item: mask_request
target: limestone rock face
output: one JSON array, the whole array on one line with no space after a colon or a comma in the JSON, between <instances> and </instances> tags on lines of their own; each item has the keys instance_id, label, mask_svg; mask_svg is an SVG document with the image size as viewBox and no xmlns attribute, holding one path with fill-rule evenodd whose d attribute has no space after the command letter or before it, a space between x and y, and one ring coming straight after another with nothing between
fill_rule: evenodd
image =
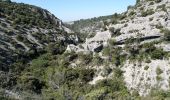
<instances>
[{"instance_id":1,"label":"limestone rock face","mask_svg":"<svg viewBox=\"0 0 170 100\"><path fill-rule=\"evenodd\" d=\"M169 17L169 12L168 12L170 9L166 7L168 7L169 1L165 0L161 0L163 1L159 3L155 3L154 5L145 6L147 5L151 2L146 2L142 3L141 2L142 6L138 7L137 8L128 10L127 13L130 13L132 11L136 13L133 17L132 16L130 21L130 17L123 20L121 21L126 23L113 25L110 27L114 27L116 29L120 29L120 32L124 34L121 35L116 37L115 39L118 41L124 40L131 37L137 38L136 37L142 38L149 37L154 37L154 36L159 38L159 37L163 36L163 35L158 27L159 26L163 26L161 27L168 28L169 30L170 26L169 28L170 21L168 15ZM143 13L140 9L141 7L144 8L145 11L152 9L153 10L153 14L148 15L144 17L140 14ZM159 6L164 5L164 4L168 4L164 6L167 8L167 11L164 11L160 10Z\"/></svg>"},{"instance_id":2,"label":"limestone rock face","mask_svg":"<svg viewBox=\"0 0 170 100\"><path fill-rule=\"evenodd\" d=\"M128 11L124 13L123 14L127 16L116 24L111 24L106 28L109 29L120 30L120 34L118 36L116 32L117 31L110 32L109 30L96 32L95 36L91 38L86 38L86 39L85 43L81 44L82 48L79 48L79 46L71 45L70 46L69 50L73 50L78 52L81 51L85 51L100 52L102 48L106 47L108 44L108 40L112 39L120 45L117 46L124 47L125 43L125 41L131 38L137 38L141 40L141 44L144 43L148 43L154 41L158 41L164 38L164 33L160 32L164 29L169 29L170 31L170 1L168 0L161 0L153 1L155 0L150 1L146 0L140 0L140 2L133 7L128 9ZM129 90L136 90L140 93L139 94L144 96L150 93L151 88L159 87L161 89L166 90L170 89L169 84L170 61L167 59L157 60L153 60L152 59L150 63L143 62L145 61L137 62L131 62L127 59L124 65L121 66L121 69L125 72L123 73L124 77L124 80ZM165 51L170 51L170 44L168 43L163 43L165 42L154 45L157 48L161 48ZM162 73L158 76L156 70L160 69ZM161 80L158 79L161 77Z\"/></svg>"},{"instance_id":3,"label":"limestone rock face","mask_svg":"<svg viewBox=\"0 0 170 100\"><path fill-rule=\"evenodd\" d=\"M83 51L87 51L98 52L102 50L102 48L107 46L107 43L110 38L111 38L111 34L113 34L109 31L106 31L102 32L97 32L95 36L91 38L86 38L86 39L85 43L81 44L82 48L78 47L81 45L77 46L73 45L70 45L66 48L69 48L66 50L73 51L77 51L75 52Z\"/></svg>"},{"instance_id":4,"label":"limestone rock face","mask_svg":"<svg viewBox=\"0 0 170 100\"><path fill-rule=\"evenodd\" d=\"M158 40L162 38L164 34L163 34L159 28L160 27L170 29L170 17L169 19L170 13L170 5L169 7L170 1L168 0L163 0L159 2L155 2L153 1L154 4L150 5L151 1L141 0L140 0L139 4L138 4L134 7L130 8L125 14L127 17L122 20L120 20L118 24L110 24L109 26L105 26L108 28L106 29L113 28L116 30L120 30L121 35L115 36L117 37L112 37L113 34L114 36L114 31L113 33L107 30L108 31L102 31L102 32L98 30L98 31L95 36L91 38L87 38L85 43L81 44L82 45L84 50L87 51L94 51L94 49L99 47L102 45L106 46L109 39L115 39L116 41L117 42L122 44L123 43L128 39L132 37L135 38L139 38L143 41L146 42L148 41L149 42L154 40ZM151 10L150 14L148 14L144 16L143 14ZM132 12L136 13L132 15L129 14ZM166 11L164 10L163 9L164 6L166 9ZM141 10L142 8L143 10L143 11Z\"/></svg>"},{"instance_id":5,"label":"limestone rock face","mask_svg":"<svg viewBox=\"0 0 170 100\"><path fill-rule=\"evenodd\" d=\"M85 43L84 46L86 50L95 51L93 50L101 46L102 45L106 46L107 45L107 41L111 38L111 32L107 31L103 31L105 32L97 32L95 36L91 38L87 38Z\"/></svg>"},{"instance_id":6,"label":"limestone rock face","mask_svg":"<svg viewBox=\"0 0 170 100\"><path fill-rule=\"evenodd\" d=\"M140 6L137 6L134 8L129 9L126 14L128 17L124 19L118 24L110 25L110 27L112 27L116 29L120 29L121 35L114 37L113 38L118 42L122 42L130 38L137 38L141 39L144 43L162 39L164 35L165 34L161 32L161 28L166 29L170 29L170 21L169 17L170 5L170 1L168 0L162 0L158 3L152 0L153 4L151 4L151 1L141 0L140 1ZM170 67L169 60L165 59L161 60L152 60L151 63L141 62L132 62L126 61L125 65L123 65L122 69L125 73L124 74L125 81L127 86L129 90L136 90L140 93L139 94L144 96L150 93L150 90L155 87L159 87L160 89L167 90L169 89L169 75ZM157 48L161 48L165 51L169 51L169 43L163 43L155 45ZM160 68L162 72L159 76L157 72L155 71L159 68ZM144 16L143 14L150 10L154 11L153 12ZM129 14L132 12L136 13L135 14L130 16ZM160 81L159 78L160 77L161 77Z\"/></svg>"},{"instance_id":7,"label":"limestone rock face","mask_svg":"<svg viewBox=\"0 0 170 100\"><path fill-rule=\"evenodd\" d=\"M124 74L126 85L127 83L127 87L132 90L138 90L140 95L142 95L144 96L150 93L150 90L151 88L156 86L164 90L168 90L169 88L169 77L170 69L169 60L152 60L151 63L141 63L135 62L137 63L131 63L127 61L122 70L126 72ZM162 72L159 77L162 78L159 80L157 74L157 71L159 68ZM136 66L133 65L137 64L136 65Z\"/></svg>"}]
</instances>

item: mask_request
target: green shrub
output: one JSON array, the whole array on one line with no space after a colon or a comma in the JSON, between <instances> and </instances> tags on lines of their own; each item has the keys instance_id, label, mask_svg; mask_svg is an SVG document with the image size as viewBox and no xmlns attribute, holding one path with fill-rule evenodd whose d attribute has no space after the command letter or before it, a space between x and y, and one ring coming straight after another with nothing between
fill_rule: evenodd
<instances>
[{"instance_id":1,"label":"green shrub","mask_svg":"<svg viewBox=\"0 0 170 100\"><path fill-rule=\"evenodd\" d=\"M93 90L89 93L85 95L85 98L88 100L96 100L102 98L104 95L105 94L107 93L107 88L102 88L94 90Z\"/></svg>"},{"instance_id":2,"label":"green shrub","mask_svg":"<svg viewBox=\"0 0 170 100\"><path fill-rule=\"evenodd\" d=\"M122 97L123 99L123 97L127 98L127 94L128 96L129 94L127 91L127 89L124 82L119 78L115 78L117 79L106 79L101 81L96 84L96 88L98 88L105 87L107 90L107 92L104 96L104 98L108 98L108 99L109 100L109 98L117 98L115 99L118 100L120 99L117 99ZM112 95L109 95L110 94Z\"/></svg>"},{"instance_id":3,"label":"green shrub","mask_svg":"<svg viewBox=\"0 0 170 100\"><path fill-rule=\"evenodd\" d=\"M47 68L49 65L51 59L52 59L50 54L44 54L42 55L36 59L32 60L32 62L30 68L34 69L36 71L40 71L42 68L42 70Z\"/></svg>"},{"instance_id":4,"label":"green shrub","mask_svg":"<svg viewBox=\"0 0 170 100\"><path fill-rule=\"evenodd\" d=\"M7 24L2 22L1 23L2 27L5 27L6 29L7 25Z\"/></svg>"},{"instance_id":5,"label":"green shrub","mask_svg":"<svg viewBox=\"0 0 170 100\"><path fill-rule=\"evenodd\" d=\"M103 72L102 76L105 77L109 75L112 71L113 70L109 67L105 66L103 70Z\"/></svg>"},{"instance_id":6,"label":"green shrub","mask_svg":"<svg viewBox=\"0 0 170 100\"><path fill-rule=\"evenodd\" d=\"M144 10L144 7L142 7L138 8L142 11Z\"/></svg>"},{"instance_id":7,"label":"green shrub","mask_svg":"<svg viewBox=\"0 0 170 100\"><path fill-rule=\"evenodd\" d=\"M78 55L80 60L81 60L83 65L86 65L92 62L93 56L92 54L87 54L79 53Z\"/></svg>"},{"instance_id":8,"label":"green shrub","mask_svg":"<svg viewBox=\"0 0 170 100\"><path fill-rule=\"evenodd\" d=\"M24 39L25 38L21 35L17 35L16 38L17 40L22 42Z\"/></svg>"},{"instance_id":9,"label":"green shrub","mask_svg":"<svg viewBox=\"0 0 170 100\"><path fill-rule=\"evenodd\" d=\"M158 75L156 77L157 82L158 81L162 80L162 77Z\"/></svg>"},{"instance_id":10,"label":"green shrub","mask_svg":"<svg viewBox=\"0 0 170 100\"><path fill-rule=\"evenodd\" d=\"M166 41L170 41L170 30L166 29L164 29L160 32L164 33L164 40Z\"/></svg>"},{"instance_id":11,"label":"green shrub","mask_svg":"<svg viewBox=\"0 0 170 100\"><path fill-rule=\"evenodd\" d=\"M25 66L21 61L20 63L19 61L11 65L11 71L17 74L19 74L26 68L26 64Z\"/></svg>"},{"instance_id":12,"label":"green shrub","mask_svg":"<svg viewBox=\"0 0 170 100\"><path fill-rule=\"evenodd\" d=\"M42 90L42 89L46 87L45 82L38 80L40 79L34 78L29 78L29 76L26 76L25 78L21 80L21 84L24 85L24 89L27 90L33 91L34 92L38 94L41 94Z\"/></svg>"},{"instance_id":13,"label":"green shrub","mask_svg":"<svg viewBox=\"0 0 170 100\"><path fill-rule=\"evenodd\" d=\"M154 2L150 2L149 5L154 5Z\"/></svg>"},{"instance_id":14,"label":"green shrub","mask_svg":"<svg viewBox=\"0 0 170 100\"><path fill-rule=\"evenodd\" d=\"M148 21L153 21L153 17L152 17L148 19L150 20Z\"/></svg>"},{"instance_id":15,"label":"green shrub","mask_svg":"<svg viewBox=\"0 0 170 100\"><path fill-rule=\"evenodd\" d=\"M119 78L121 78L123 74L123 71L119 68L115 68L114 71L114 77Z\"/></svg>"},{"instance_id":16,"label":"green shrub","mask_svg":"<svg viewBox=\"0 0 170 100\"><path fill-rule=\"evenodd\" d=\"M137 90L133 90L132 95L133 96L138 97L139 96L139 92Z\"/></svg>"},{"instance_id":17,"label":"green shrub","mask_svg":"<svg viewBox=\"0 0 170 100\"><path fill-rule=\"evenodd\" d=\"M147 15L151 15L155 13L153 10L154 9L149 9L151 10L143 11L141 12L141 16L144 17L149 16Z\"/></svg>"},{"instance_id":18,"label":"green shrub","mask_svg":"<svg viewBox=\"0 0 170 100\"><path fill-rule=\"evenodd\" d=\"M15 34L13 31L9 30L5 33L10 36L11 36Z\"/></svg>"},{"instance_id":19,"label":"green shrub","mask_svg":"<svg viewBox=\"0 0 170 100\"><path fill-rule=\"evenodd\" d=\"M78 71L73 69L67 69L65 72L65 81L67 82L72 81L78 79L79 75Z\"/></svg>"},{"instance_id":20,"label":"green shrub","mask_svg":"<svg viewBox=\"0 0 170 100\"><path fill-rule=\"evenodd\" d=\"M82 81L83 82L87 83L88 82L92 80L94 76L94 70L92 69L78 69L79 77Z\"/></svg>"},{"instance_id":21,"label":"green shrub","mask_svg":"<svg viewBox=\"0 0 170 100\"><path fill-rule=\"evenodd\" d=\"M92 33L88 35L87 38L93 38L96 34L97 33Z\"/></svg>"},{"instance_id":22,"label":"green shrub","mask_svg":"<svg viewBox=\"0 0 170 100\"><path fill-rule=\"evenodd\" d=\"M132 16L136 14L136 13L137 12L131 11L128 16Z\"/></svg>"},{"instance_id":23,"label":"green shrub","mask_svg":"<svg viewBox=\"0 0 170 100\"><path fill-rule=\"evenodd\" d=\"M134 43L136 39L133 37L129 37L131 38L127 38L125 41L125 44L130 44Z\"/></svg>"},{"instance_id":24,"label":"green shrub","mask_svg":"<svg viewBox=\"0 0 170 100\"><path fill-rule=\"evenodd\" d=\"M163 0L155 0L156 3L159 3Z\"/></svg>"},{"instance_id":25,"label":"green shrub","mask_svg":"<svg viewBox=\"0 0 170 100\"><path fill-rule=\"evenodd\" d=\"M170 96L170 92L168 91L161 90L160 88L153 88L152 90L151 88L150 97L153 98L154 98L158 100L166 100L167 99L168 100Z\"/></svg>"},{"instance_id":26,"label":"green shrub","mask_svg":"<svg viewBox=\"0 0 170 100\"><path fill-rule=\"evenodd\" d=\"M98 56L93 57L93 64L95 65L99 65L103 64L103 59L97 55Z\"/></svg>"},{"instance_id":27,"label":"green shrub","mask_svg":"<svg viewBox=\"0 0 170 100\"><path fill-rule=\"evenodd\" d=\"M113 33L115 32L115 28L114 27L110 27L109 30L112 34Z\"/></svg>"},{"instance_id":28,"label":"green shrub","mask_svg":"<svg viewBox=\"0 0 170 100\"><path fill-rule=\"evenodd\" d=\"M151 63L151 60L150 59L146 59L145 63L146 62L147 63Z\"/></svg>"},{"instance_id":29,"label":"green shrub","mask_svg":"<svg viewBox=\"0 0 170 100\"><path fill-rule=\"evenodd\" d=\"M124 27L127 27L128 25L129 24L125 24Z\"/></svg>"},{"instance_id":30,"label":"green shrub","mask_svg":"<svg viewBox=\"0 0 170 100\"><path fill-rule=\"evenodd\" d=\"M57 54L63 54L61 53L65 52L66 47L65 46L62 42L63 41L59 41L55 43L50 43L47 48L47 51L52 54L56 55Z\"/></svg>"},{"instance_id":31,"label":"green shrub","mask_svg":"<svg viewBox=\"0 0 170 100\"><path fill-rule=\"evenodd\" d=\"M166 12L167 10L166 5L164 4L157 6L157 9L161 9L161 10Z\"/></svg>"},{"instance_id":32,"label":"green shrub","mask_svg":"<svg viewBox=\"0 0 170 100\"><path fill-rule=\"evenodd\" d=\"M154 50L151 54L151 58L154 59L163 59L164 58L166 53L161 49L158 49Z\"/></svg>"},{"instance_id":33,"label":"green shrub","mask_svg":"<svg viewBox=\"0 0 170 100\"><path fill-rule=\"evenodd\" d=\"M156 43L144 43L142 46L142 48L144 48L146 53L147 51L149 53L156 49L157 48L153 45Z\"/></svg>"},{"instance_id":34,"label":"green shrub","mask_svg":"<svg viewBox=\"0 0 170 100\"><path fill-rule=\"evenodd\" d=\"M114 64L116 64L114 65L118 67L120 64L121 66L120 55L112 55L111 62Z\"/></svg>"},{"instance_id":35,"label":"green shrub","mask_svg":"<svg viewBox=\"0 0 170 100\"><path fill-rule=\"evenodd\" d=\"M144 69L144 70L148 70L149 68L149 66L145 66Z\"/></svg>"},{"instance_id":36,"label":"green shrub","mask_svg":"<svg viewBox=\"0 0 170 100\"><path fill-rule=\"evenodd\" d=\"M113 46L116 44L116 40L114 39L110 39L109 42L110 45Z\"/></svg>"},{"instance_id":37,"label":"green shrub","mask_svg":"<svg viewBox=\"0 0 170 100\"><path fill-rule=\"evenodd\" d=\"M159 68L161 67L157 67L156 71L157 75L159 75L163 73L163 71Z\"/></svg>"},{"instance_id":38,"label":"green shrub","mask_svg":"<svg viewBox=\"0 0 170 100\"><path fill-rule=\"evenodd\" d=\"M102 51L103 55L105 56L109 56L110 52L110 48L109 47L105 47Z\"/></svg>"},{"instance_id":39,"label":"green shrub","mask_svg":"<svg viewBox=\"0 0 170 100\"><path fill-rule=\"evenodd\" d=\"M156 25L157 30L158 29L162 29L164 27L159 23L160 24Z\"/></svg>"},{"instance_id":40,"label":"green shrub","mask_svg":"<svg viewBox=\"0 0 170 100\"><path fill-rule=\"evenodd\" d=\"M122 29L116 29L114 27L110 27L112 28L109 28L109 30L112 34L111 33L112 37L121 35L121 34L120 30Z\"/></svg>"}]
</instances>

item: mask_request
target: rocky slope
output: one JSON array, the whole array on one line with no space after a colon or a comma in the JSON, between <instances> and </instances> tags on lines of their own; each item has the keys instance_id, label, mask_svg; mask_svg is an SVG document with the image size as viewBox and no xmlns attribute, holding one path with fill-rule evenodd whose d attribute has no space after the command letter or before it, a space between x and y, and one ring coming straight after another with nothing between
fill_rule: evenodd
<instances>
[{"instance_id":1,"label":"rocky slope","mask_svg":"<svg viewBox=\"0 0 170 100\"><path fill-rule=\"evenodd\" d=\"M119 59L122 64L118 64L118 65L124 73L124 80L128 89L132 92L137 90L142 97L148 95L153 88L159 88L165 90L169 90L169 76L170 66L169 55L170 45L167 38L167 34L170 34L170 0L139 0L135 6L129 6L128 11L122 14L122 16L127 16L117 21L119 23L111 23L105 26L107 31L98 32L91 38L86 38L85 43L78 45L80 46L69 45L66 50L79 52L82 51L87 52L85 51L99 52L100 57L104 59L112 59L113 56L112 53L117 47L121 53L115 54L124 57ZM92 81L93 85L96 80L104 79L107 77L102 77L99 75ZM103 55L106 50L110 50L107 56ZM111 68L115 68L117 64L110 64ZM155 49L151 50L152 46ZM146 50L149 49L150 51Z\"/></svg>"},{"instance_id":2,"label":"rocky slope","mask_svg":"<svg viewBox=\"0 0 170 100\"><path fill-rule=\"evenodd\" d=\"M122 34L114 38L117 42L124 41L132 37L135 38L141 38L143 42L159 41L160 40L164 37L164 33L161 31L164 29L170 30L170 1L168 0L156 0L158 1L151 0L149 1L145 0L141 0L136 6L138 7L130 8L127 13L130 17L121 21L121 24L113 25L110 26L116 28L114 29L119 29ZM127 62L122 69L126 72L124 73L125 79L126 84L127 82L127 86L131 91L131 89L135 89L139 91L140 95L145 95L149 93L152 88L158 87L164 90L168 90L169 88L169 74L168 74L170 66L169 61L169 57L168 59L156 60L152 60L148 65L147 63L143 61L140 64L139 62L135 63L129 63L129 65L127 60ZM155 46L169 52L169 43L165 42L161 42L163 43L159 43ZM157 72L158 68L159 69L163 72L160 73L161 80L158 79L159 75ZM148 70L145 69L146 66L149 66ZM129 15L133 13L133 15Z\"/></svg>"},{"instance_id":3,"label":"rocky slope","mask_svg":"<svg viewBox=\"0 0 170 100\"><path fill-rule=\"evenodd\" d=\"M35 6L23 4L14 3L14 2L1 1L0 4L0 54L0 70L8 70L8 66L14 62L14 61L26 58L30 58L29 57L25 55L33 55L31 56L38 54L38 52L43 52L43 51L48 44L58 42L56 41L61 41L70 42L74 39L77 38L68 34L72 31L63 25L62 21L57 18L52 14L46 10Z\"/></svg>"}]
</instances>

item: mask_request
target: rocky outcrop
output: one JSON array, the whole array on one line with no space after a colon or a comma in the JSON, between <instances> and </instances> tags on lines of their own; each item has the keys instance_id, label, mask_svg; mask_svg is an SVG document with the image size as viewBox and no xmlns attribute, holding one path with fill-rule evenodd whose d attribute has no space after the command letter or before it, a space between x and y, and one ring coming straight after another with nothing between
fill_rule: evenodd
<instances>
[{"instance_id":1,"label":"rocky outcrop","mask_svg":"<svg viewBox=\"0 0 170 100\"><path fill-rule=\"evenodd\" d=\"M85 51L100 52L103 48L104 47L108 46L107 45L108 40L111 38L111 34L112 34L109 30L107 31L101 32L97 32L95 36L91 38L86 38L86 39L85 43L81 44L80 44L77 46L73 45L69 45L67 48L67 50L72 51L72 50L78 52L82 51L87 52Z\"/></svg>"}]
</instances>

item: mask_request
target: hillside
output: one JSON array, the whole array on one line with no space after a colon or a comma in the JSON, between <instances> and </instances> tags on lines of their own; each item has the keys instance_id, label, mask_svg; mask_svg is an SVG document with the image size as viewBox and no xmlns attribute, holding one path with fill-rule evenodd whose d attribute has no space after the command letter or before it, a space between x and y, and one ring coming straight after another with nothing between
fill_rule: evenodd
<instances>
[{"instance_id":1,"label":"hillside","mask_svg":"<svg viewBox=\"0 0 170 100\"><path fill-rule=\"evenodd\" d=\"M102 30L103 27L104 29L104 24L111 23L111 22L114 23L114 22L119 15L117 14L113 14L115 15L111 15L105 16L97 17L89 19L83 19L76 21L74 21L70 23L66 23L68 26L70 28L76 32L85 33L93 33L97 31ZM115 20L112 19L115 18Z\"/></svg>"},{"instance_id":2,"label":"hillside","mask_svg":"<svg viewBox=\"0 0 170 100\"><path fill-rule=\"evenodd\" d=\"M65 25L57 18L48 11L38 7L30 5L4 1L0 3L0 23L1 21L0 40L1 56L0 60L2 64L0 75L0 99L11 100L57 100L146 100L170 100L169 74L170 70L170 4L169 0L137 0L136 5L132 6L129 6L127 11L121 14L117 14L84 20L76 21L70 25Z\"/></svg>"},{"instance_id":3,"label":"hillside","mask_svg":"<svg viewBox=\"0 0 170 100\"><path fill-rule=\"evenodd\" d=\"M14 62L15 60L28 59L28 61L32 57L38 55L38 52L44 52L44 49L48 44L53 43L60 41L70 41L69 36L66 31L70 31L63 25L62 21L57 18L49 12L46 10L30 5L14 3L15 2L2 2L1 0L0 5L0 55L0 65L1 65L0 69L3 70L8 70L8 66Z\"/></svg>"},{"instance_id":4,"label":"hillside","mask_svg":"<svg viewBox=\"0 0 170 100\"><path fill-rule=\"evenodd\" d=\"M68 44L72 43L75 44L78 40L78 39L74 34L70 34L71 30L65 27L61 20L56 17L48 11L39 7L38 7L31 5L20 3L11 2L10 0L0 0L0 81L1 79L0 86L0 99L5 99L9 100L11 98L5 98L9 95L15 94L15 98L17 98L15 93L10 92L12 89L16 90L17 86L17 81L19 77L23 70L29 66L32 62L32 60L46 53L47 52L49 52L53 54L62 54L65 50Z\"/></svg>"},{"instance_id":5,"label":"hillside","mask_svg":"<svg viewBox=\"0 0 170 100\"><path fill-rule=\"evenodd\" d=\"M129 91L134 92L132 91L138 92L140 96L144 96L148 95L154 91L169 91L169 58L170 46L169 42L170 28L170 2L167 0L138 0L136 6L129 6L127 11L120 16L126 16L117 21L117 23L109 23L104 26L106 30L99 31L95 33L92 37L88 37L85 39L85 43L79 44L79 46L69 45L67 50L71 51L82 52L88 52L90 51L95 53L95 55L98 54L100 58L108 60L110 68L120 68L123 72L124 80ZM91 81L95 84L96 80L107 79L109 78L104 77L99 74ZM98 66L97 69L101 67L104 70L105 63L104 65ZM112 78L109 75L108 77ZM97 66L92 66L95 67Z\"/></svg>"}]
</instances>

